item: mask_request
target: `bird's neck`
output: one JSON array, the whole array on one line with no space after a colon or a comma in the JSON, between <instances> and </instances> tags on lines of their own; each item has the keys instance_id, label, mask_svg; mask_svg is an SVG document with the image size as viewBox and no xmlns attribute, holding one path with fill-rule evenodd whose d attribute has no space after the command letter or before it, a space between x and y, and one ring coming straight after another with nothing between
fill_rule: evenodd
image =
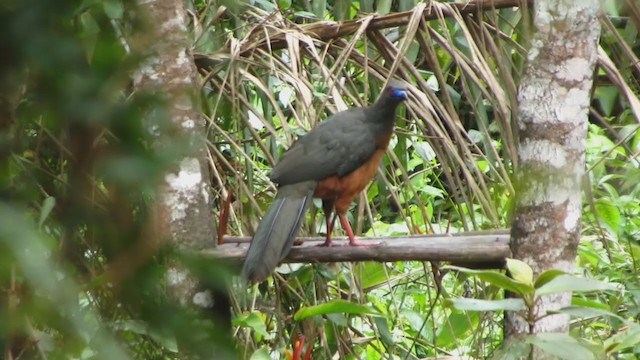
<instances>
[{"instance_id":1,"label":"bird's neck","mask_svg":"<svg viewBox=\"0 0 640 360\"><path fill-rule=\"evenodd\" d=\"M376 100L376 101L372 106L379 109L389 109L394 110L399 104L402 100L398 98L395 98L385 93Z\"/></svg>"},{"instance_id":2,"label":"bird's neck","mask_svg":"<svg viewBox=\"0 0 640 360\"><path fill-rule=\"evenodd\" d=\"M395 111L399 103L400 102L396 100L388 97L382 97L373 104L368 108L367 121L383 124L390 124L392 125L395 119Z\"/></svg>"},{"instance_id":3,"label":"bird's neck","mask_svg":"<svg viewBox=\"0 0 640 360\"><path fill-rule=\"evenodd\" d=\"M380 99L366 109L366 120L376 139L376 141L380 141L380 146L385 148L393 128L395 120L395 112L396 108L399 103L390 98L386 101L381 101L384 99Z\"/></svg>"}]
</instances>

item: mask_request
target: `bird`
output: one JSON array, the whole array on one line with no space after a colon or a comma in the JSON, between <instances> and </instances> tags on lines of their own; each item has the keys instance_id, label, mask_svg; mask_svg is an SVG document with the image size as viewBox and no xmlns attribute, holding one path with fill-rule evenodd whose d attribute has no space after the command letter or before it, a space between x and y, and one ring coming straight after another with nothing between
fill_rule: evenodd
<instances>
[{"instance_id":1,"label":"bird","mask_svg":"<svg viewBox=\"0 0 640 360\"><path fill-rule=\"evenodd\" d=\"M326 225L326 241L320 246L332 246L331 233L337 216L348 237L350 246L364 246L356 240L346 215L347 210L354 197L362 191L374 176L392 135L395 119L395 110L400 103L407 99L407 87L393 79L382 91L377 100L369 106L349 109L334 114L295 141L274 166L269 176L270 180L278 185L277 194L262 218L252 238L241 272L242 278L255 283L263 281L274 271L280 261L288 255L305 214L313 197L322 199ZM335 217L331 216L335 208Z\"/></svg>"}]
</instances>

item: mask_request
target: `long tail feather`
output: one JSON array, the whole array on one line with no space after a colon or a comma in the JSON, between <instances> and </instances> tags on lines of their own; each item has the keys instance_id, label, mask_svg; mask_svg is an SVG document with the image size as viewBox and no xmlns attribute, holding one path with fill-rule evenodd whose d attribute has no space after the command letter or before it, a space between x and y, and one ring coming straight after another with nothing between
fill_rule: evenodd
<instances>
[{"instance_id":1,"label":"long tail feather","mask_svg":"<svg viewBox=\"0 0 640 360\"><path fill-rule=\"evenodd\" d=\"M299 228L302 219L310 203L317 182L310 181L280 187L277 196L264 215L254 235L246 256L242 271L242 278L252 282L258 282L263 280L272 273L278 264L289 252Z\"/></svg>"}]
</instances>

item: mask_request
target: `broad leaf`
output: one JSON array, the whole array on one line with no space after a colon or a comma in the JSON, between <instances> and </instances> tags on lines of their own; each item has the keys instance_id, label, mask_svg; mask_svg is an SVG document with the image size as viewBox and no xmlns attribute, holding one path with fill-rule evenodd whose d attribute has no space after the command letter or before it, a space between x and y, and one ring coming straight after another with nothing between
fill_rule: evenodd
<instances>
[{"instance_id":1,"label":"broad leaf","mask_svg":"<svg viewBox=\"0 0 640 360\"><path fill-rule=\"evenodd\" d=\"M48 197L43 200L42 207L41 207L38 225L39 227L43 227L42 226L50 214L54 207L56 203L56 201L55 197Z\"/></svg>"},{"instance_id":2,"label":"broad leaf","mask_svg":"<svg viewBox=\"0 0 640 360\"><path fill-rule=\"evenodd\" d=\"M268 348L264 346L257 350L251 355L250 360L271 360L271 359Z\"/></svg>"},{"instance_id":3,"label":"broad leaf","mask_svg":"<svg viewBox=\"0 0 640 360\"><path fill-rule=\"evenodd\" d=\"M281 9L288 9L290 8L292 3L291 0L278 0L278 7Z\"/></svg>"},{"instance_id":4,"label":"broad leaf","mask_svg":"<svg viewBox=\"0 0 640 360\"><path fill-rule=\"evenodd\" d=\"M294 320L298 321L310 317L318 315L323 315L333 313L362 314L380 315L380 313L375 309L369 306L353 303L343 300L336 300L325 303L308 307L304 307L297 311L294 316Z\"/></svg>"},{"instance_id":5,"label":"broad leaf","mask_svg":"<svg viewBox=\"0 0 640 360\"><path fill-rule=\"evenodd\" d=\"M459 310L478 311L497 311L501 310L510 311L517 311L525 309L525 304L523 299L516 298L493 300L486 300L466 298L458 298L456 299L448 299L447 301L454 307Z\"/></svg>"},{"instance_id":6,"label":"broad leaf","mask_svg":"<svg viewBox=\"0 0 640 360\"><path fill-rule=\"evenodd\" d=\"M561 275L566 274L564 271L556 269L550 269L542 272L537 278L534 284L534 288L538 289L552 280Z\"/></svg>"},{"instance_id":7,"label":"broad leaf","mask_svg":"<svg viewBox=\"0 0 640 360\"><path fill-rule=\"evenodd\" d=\"M107 0L102 2L105 14L110 18L108 19L117 20L123 18L124 8L123 3L119 0Z\"/></svg>"},{"instance_id":8,"label":"broad leaf","mask_svg":"<svg viewBox=\"0 0 640 360\"><path fill-rule=\"evenodd\" d=\"M496 360L519 360L528 358L528 354L530 353L531 346L524 338L518 337L511 337L513 338L506 339L504 343L495 351L491 359Z\"/></svg>"},{"instance_id":9,"label":"broad leaf","mask_svg":"<svg viewBox=\"0 0 640 360\"><path fill-rule=\"evenodd\" d=\"M630 347L634 347L640 343L640 327L638 324L630 323L628 328L625 330L617 333L609 338L605 340L604 345L607 353L610 353L622 350Z\"/></svg>"},{"instance_id":10,"label":"broad leaf","mask_svg":"<svg viewBox=\"0 0 640 360\"><path fill-rule=\"evenodd\" d=\"M618 88L614 86L601 86L596 86L594 93L594 98L598 100L604 115L609 116L612 114L613 109L617 102L617 98L619 94Z\"/></svg>"},{"instance_id":11,"label":"broad leaf","mask_svg":"<svg viewBox=\"0 0 640 360\"><path fill-rule=\"evenodd\" d=\"M233 320L233 326L239 326L248 327L254 330L254 332L263 336L267 338L269 337L264 321L258 313L252 312L252 313L240 315Z\"/></svg>"},{"instance_id":12,"label":"broad leaf","mask_svg":"<svg viewBox=\"0 0 640 360\"><path fill-rule=\"evenodd\" d=\"M447 324L440 327L437 334L436 343L443 347L456 346L460 339L465 338L465 334L477 326L479 319L479 313L475 312L463 313L454 312L446 319L442 320L442 324Z\"/></svg>"},{"instance_id":13,"label":"broad leaf","mask_svg":"<svg viewBox=\"0 0 640 360\"><path fill-rule=\"evenodd\" d=\"M582 307L593 308L603 310L610 310L610 306L607 304L600 301L595 300L591 300L578 297L573 297L571 301L571 305L575 307Z\"/></svg>"},{"instance_id":14,"label":"broad leaf","mask_svg":"<svg viewBox=\"0 0 640 360\"><path fill-rule=\"evenodd\" d=\"M505 290L524 295L531 293L535 290L532 286L515 281L504 274L493 270L474 270L466 268L454 266L446 266L442 269L450 269L473 275L480 279Z\"/></svg>"},{"instance_id":15,"label":"broad leaf","mask_svg":"<svg viewBox=\"0 0 640 360\"><path fill-rule=\"evenodd\" d=\"M533 286L533 271L529 265L524 262L520 260L508 258L506 260L506 265L513 279L516 281L526 285Z\"/></svg>"},{"instance_id":16,"label":"broad leaf","mask_svg":"<svg viewBox=\"0 0 640 360\"><path fill-rule=\"evenodd\" d=\"M625 319L614 313L610 311L597 308L584 307L578 306L568 306L554 311L550 311L550 313L562 313L567 314L573 317L580 318L590 318L603 316L616 318L622 322L627 322Z\"/></svg>"},{"instance_id":17,"label":"broad leaf","mask_svg":"<svg viewBox=\"0 0 640 360\"><path fill-rule=\"evenodd\" d=\"M362 281L361 285L363 289L373 288L382 284L387 284L387 273L385 270L385 264L378 262L369 261L365 262L361 262L355 265L354 270L354 274L361 275Z\"/></svg>"},{"instance_id":18,"label":"broad leaf","mask_svg":"<svg viewBox=\"0 0 640 360\"><path fill-rule=\"evenodd\" d=\"M610 229L612 235L617 237L619 230L619 226L621 218L620 209L609 200L607 199L600 199L595 202L594 206L596 210L598 216L606 225L608 229Z\"/></svg>"},{"instance_id":19,"label":"broad leaf","mask_svg":"<svg viewBox=\"0 0 640 360\"><path fill-rule=\"evenodd\" d=\"M527 337L527 341L549 354L562 359L573 360L577 359L586 360L595 359L594 355L590 350L586 348L577 340L565 333L541 333Z\"/></svg>"},{"instance_id":20,"label":"broad leaf","mask_svg":"<svg viewBox=\"0 0 640 360\"><path fill-rule=\"evenodd\" d=\"M616 290L615 286L611 284L597 280L584 278L571 275L560 275L536 290L536 296L562 292L584 292L608 290Z\"/></svg>"},{"instance_id":21,"label":"broad leaf","mask_svg":"<svg viewBox=\"0 0 640 360\"><path fill-rule=\"evenodd\" d=\"M388 346L392 346L395 342L389 328L386 317L374 317L373 320L383 343Z\"/></svg>"},{"instance_id":22,"label":"broad leaf","mask_svg":"<svg viewBox=\"0 0 640 360\"><path fill-rule=\"evenodd\" d=\"M429 325L425 324L428 321L423 314L421 314L415 311L406 309L401 312L408 322L411 328L417 332L419 332L421 337L427 339L429 338L429 333L428 335L427 330L431 328Z\"/></svg>"},{"instance_id":23,"label":"broad leaf","mask_svg":"<svg viewBox=\"0 0 640 360\"><path fill-rule=\"evenodd\" d=\"M343 327L347 327L348 325L348 320L343 314L339 313L329 313L331 314L326 314L328 320L338 326Z\"/></svg>"}]
</instances>

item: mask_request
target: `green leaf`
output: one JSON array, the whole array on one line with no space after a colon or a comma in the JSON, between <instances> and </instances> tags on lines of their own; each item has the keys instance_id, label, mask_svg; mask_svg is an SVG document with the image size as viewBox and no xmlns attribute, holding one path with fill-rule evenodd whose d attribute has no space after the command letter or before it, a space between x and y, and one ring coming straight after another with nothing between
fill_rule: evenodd
<instances>
[{"instance_id":1,"label":"green leaf","mask_svg":"<svg viewBox=\"0 0 640 360\"><path fill-rule=\"evenodd\" d=\"M604 345L607 353L617 352L630 347L634 347L640 343L640 326L634 323L630 323L628 328L625 330L617 333L609 338L605 340Z\"/></svg>"},{"instance_id":2,"label":"green leaf","mask_svg":"<svg viewBox=\"0 0 640 360\"><path fill-rule=\"evenodd\" d=\"M271 359L268 348L264 346L257 350L251 355L250 360L271 360Z\"/></svg>"},{"instance_id":3,"label":"green leaf","mask_svg":"<svg viewBox=\"0 0 640 360\"><path fill-rule=\"evenodd\" d=\"M56 201L54 197L48 197L44 199L42 206L40 210L40 214L39 218L38 227L42 227L42 226L50 214L53 209L55 205Z\"/></svg>"},{"instance_id":4,"label":"green leaf","mask_svg":"<svg viewBox=\"0 0 640 360\"><path fill-rule=\"evenodd\" d=\"M334 19L340 21L349 19L349 11L351 6L352 0L335 0L333 6L333 13Z\"/></svg>"},{"instance_id":5,"label":"green leaf","mask_svg":"<svg viewBox=\"0 0 640 360\"><path fill-rule=\"evenodd\" d=\"M233 320L233 325L236 326L248 327L254 330L258 334L262 335L266 338L269 337L264 321L260 315L256 312L252 312L252 313L240 315Z\"/></svg>"},{"instance_id":6,"label":"green leaf","mask_svg":"<svg viewBox=\"0 0 640 360\"><path fill-rule=\"evenodd\" d=\"M571 302L572 306L581 307L585 307L603 310L609 310L610 306L597 300L591 300L578 297L573 297Z\"/></svg>"},{"instance_id":7,"label":"green leaf","mask_svg":"<svg viewBox=\"0 0 640 360\"><path fill-rule=\"evenodd\" d=\"M100 31L99 25L91 14L90 12L84 12L79 16L80 21L80 25L81 31L80 35L85 49L85 54L89 62L91 62L95 48L97 40L98 34Z\"/></svg>"},{"instance_id":8,"label":"green leaf","mask_svg":"<svg viewBox=\"0 0 640 360\"><path fill-rule=\"evenodd\" d=\"M257 7L258 6L267 11L273 11L275 10L275 6L271 1L265 0L255 0L254 3Z\"/></svg>"},{"instance_id":9,"label":"green leaf","mask_svg":"<svg viewBox=\"0 0 640 360\"><path fill-rule=\"evenodd\" d=\"M433 75L428 75L427 80L427 86L432 90L435 92L439 91L440 89L440 85L439 85L437 77Z\"/></svg>"},{"instance_id":10,"label":"green leaf","mask_svg":"<svg viewBox=\"0 0 640 360\"><path fill-rule=\"evenodd\" d=\"M348 320L343 314L337 313L331 313L326 315L328 320L338 326L343 327L347 327L348 325Z\"/></svg>"},{"instance_id":11,"label":"green leaf","mask_svg":"<svg viewBox=\"0 0 640 360\"><path fill-rule=\"evenodd\" d=\"M440 326L437 335L436 343L444 347L454 346L459 343L459 339L465 338L465 334L471 329L477 326L479 319L479 313L477 312L462 313L454 312L448 318L443 320L441 324L447 324L447 326Z\"/></svg>"},{"instance_id":12,"label":"green leaf","mask_svg":"<svg viewBox=\"0 0 640 360\"><path fill-rule=\"evenodd\" d=\"M510 273L513 279L518 282L526 285L533 286L533 271L529 265L524 262L520 260L508 258L506 260L506 266Z\"/></svg>"},{"instance_id":13,"label":"green leaf","mask_svg":"<svg viewBox=\"0 0 640 360\"><path fill-rule=\"evenodd\" d=\"M323 315L333 313L362 314L381 315L377 310L369 306L354 303L344 300L334 300L332 301L317 305L308 307L303 307L294 314L294 320L298 321L310 317L318 315Z\"/></svg>"},{"instance_id":14,"label":"green leaf","mask_svg":"<svg viewBox=\"0 0 640 360\"><path fill-rule=\"evenodd\" d=\"M600 316L608 317L612 317L617 319L623 322L626 322L626 320L618 315L610 311L601 309L595 308L576 306L569 306L553 311L549 311L549 313L562 313L567 314L573 317L580 318L585 318L602 317Z\"/></svg>"},{"instance_id":15,"label":"green leaf","mask_svg":"<svg viewBox=\"0 0 640 360\"><path fill-rule=\"evenodd\" d=\"M434 198L444 198L444 196L445 192L443 190L430 185L425 185L420 188L420 192L427 194Z\"/></svg>"},{"instance_id":16,"label":"green leaf","mask_svg":"<svg viewBox=\"0 0 640 360\"><path fill-rule=\"evenodd\" d=\"M531 349L531 345L522 337L512 337L505 340L499 348L495 350L491 359L496 360L516 360L527 359Z\"/></svg>"},{"instance_id":17,"label":"green leaf","mask_svg":"<svg viewBox=\"0 0 640 360\"><path fill-rule=\"evenodd\" d=\"M75 11L74 15L78 15L88 10L93 7L97 4L99 4L101 0L82 0L82 1Z\"/></svg>"},{"instance_id":18,"label":"green leaf","mask_svg":"<svg viewBox=\"0 0 640 360\"><path fill-rule=\"evenodd\" d=\"M151 327L145 322L137 320L120 320L112 323L112 327L122 331L126 331L151 337L166 350L176 353L178 352L178 347L176 338Z\"/></svg>"},{"instance_id":19,"label":"green leaf","mask_svg":"<svg viewBox=\"0 0 640 360\"><path fill-rule=\"evenodd\" d=\"M411 141L416 153L426 162L430 162L434 160L436 156L435 152L429 143L422 141ZM443 190L439 189L440 192L443 193Z\"/></svg>"},{"instance_id":20,"label":"green leaf","mask_svg":"<svg viewBox=\"0 0 640 360\"><path fill-rule=\"evenodd\" d=\"M103 6L105 13L110 19L115 20L122 19L124 10L122 2L119 0L103 0Z\"/></svg>"},{"instance_id":21,"label":"green leaf","mask_svg":"<svg viewBox=\"0 0 640 360\"><path fill-rule=\"evenodd\" d=\"M475 144L478 144L482 142L484 138L484 134L483 133L479 131L474 129L470 129L468 132L468 136L470 141Z\"/></svg>"},{"instance_id":22,"label":"green leaf","mask_svg":"<svg viewBox=\"0 0 640 360\"><path fill-rule=\"evenodd\" d=\"M537 278L533 286L537 289L541 287L557 277L561 275L566 274L564 271L556 269L550 269L542 272Z\"/></svg>"},{"instance_id":23,"label":"green leaf","mask_svg":"<svg viewBox=\"0 0 640 360\"><path fill-rule=\"evenodd\" d=\"M619 92L618 88L614 86L597 86L594 92L594 98L598 100L605 116L611 116L613 109L616 104L616 100L618 96Z\"/></svg>"},{"instance_id":24,"label":"green leaf","mask_svg":"<svg viewBox=\"0 0 640 360\"><path fill-rule=\"evenodd\" d=\"M444 266L443 269L451 269L475 276L480 279L500 288L506 290L523 295L530 294L536 290L531 286L515 281L504 274L493 270L474 270L456 266Z\"/></svg>"},{"instance_id":25,"label":"green leaf","mask_svg":"<svg viewBox=\"0 0 640 360\"><path fill-rule=\"evenodd\" d=\"M414 63L417 58L420 51L420 46L418 42L414 41L412 41L409 46L405 54L405 57L412 63Z\"/></svg>"},{"instance_id":26,"label":"green leaf","mask_svg":"<svg viewBox=\"0 0 640 360\"><path fill-rule=\"evenodd\" d=\"M429 334L426 331L430 328L424 323L429 320L423 315L413 310L404 309L406 310L402 310L402 314L409 324L410 327L417 333L419 333L422 338L429 338Z\"/></svg>"},{"instance_id":27,"label":"green leaf","mask_svg":"<svg viewBox=\"0 0 640 360\"><path fill-rule=\"evenodd\" d=\"M587 246L580 244L578 250L579 259L584 263L588 264L594 267L597 267L601 265L600 263L607 263L608 259L602 256L598 250L593 248L591 245Z\"/></svg>"},{"instance_id":28,"label":"green leaf","mask_svg":"<svg viewBox=\"0 0 640 360\"><path fill-rule=\"evenodd\" d=\"M619 226L621 218L620 211L618 207L613 204L610 200L606 199L599 199L595 202L594 206L598 216L606 225L613 235L617 235L619 232Z\"/></svg>"},{"instance_id":29,"label":"green leaf","mask_svg":"<svg viewBox=\"0 0 640 360\"><path fill-rule=\"evenodd\" d=\"M50 242L43 237L23 211L18 208L14 208L0 201L0 244L3 250L8 253L24 281L29 283L31 288L47 296L39 297L44 303L38 305L50 309L58 309L50 315L69 325L68 329L76 334L102 334L100 340L92 343L92 349L99 353L108 354L110 359L129 359L130 357L120 343L106 333L110 333L102 323L94 320L101 318L92 306L80 307L77 294L82 294L81 288L74 281L74 275L70 273L59 262L55 260L55 256L50 256L54 250L48 246ZM31 311L34 316L41 316Z\"/></svg>"},{"instance_id":30,"label":"green leaf","mask_svg":"<svg viewBox=\"0 0 640 360\"><path fill-rule=\"evenodd\" d=\"M311 19L316 19L316 15L314 13L306 11L297 11L293 14L297 17L299 17Z\"/></svg>"},{"instance_id":31,"label":"green leaf","mask_svg":"<svg viewBox=\"0 0 640 360\"><path fill-rule=\"evenodd\" d=\"M311 3L312 5L312 10L315 15L320 19L324 19L324 15L326 8L326 0L316 0Z\"/></svg>"},{"instance_id":32,"label":"green leaf","mask_svg":"<svg viewBox=\"0 0 640 360\"><path fill-rule=\"evenodd\" d=\"M531 345L526 342L523 338L519 337L514 338L506 339L500 347L494 351L493 356L489 359L498 360L516 360L527 359L531 349Z\"/></svg>"},{"instance_id":33,"label":"green leaf","mask_svg":"<svg viewBox=\"0 0 640 360\"><path fill-rule=\"evenodd\" d=\"M368 261L366 262L361 262L355 265L354 270L354 274L361 276L362 280L362 284L361 285L363 289L367 289L381 285L387 283L387 273L384 268L386 264L378 262Z\"/></svg>"},{"instance_id":34,"label":"green leaf","mask_svg":"<svg viewBox=\"0 0 640 360\"><path fill-rule=\"evenodd\" d=\"M536 296L562 292L584 292L608 290L617 290L615 286L611 284L596 280L564 274L556 277L552 280L535 291Z\"/></svg>"},{"instance_id":35,"label":"green leaf","mask_svg":"<svg viewBox=\"0 0 640 360\"><path fill-rule=\"evenodd\" d=\"M278 7L281 9L285 10L290 8L292 3L291 0L278 0Z\"/></svg>"},{"instance_id":36,"label":"green leaf","mask_svg":"<svg viewBox=\"0 0 640 360\"><path fill-rule=\"evenodd\" d=\"M299 268L292 271L288 277L287 281L289 285L293 287L299 284L303 285L307 284L312 281L314 275L313 266L303 266Z\"/></svg>"},{"instance_id":37,"label":"green leaf","mask_svg":"<svg viewBox=\"0 0 640 360\"><path fill-rule=\"evenodd\" d=\"M374 10L373 6L375 2L375 0L360 0L360 9L361 11L366 13L370 13L374 12Z\"/></svg>"},{"instance_id":38,"label":"green leaf","mask_svg":"<svg viewBox=\"0 0 640 360\"><path fill-rule=\"evenodd\" d=\"M373 320L383 343L388 346L395 344L393 337L389 329L387 321L385 317L374 317Z\"/></svg>"},{"instance_id":39,"label":"green leaf","mask_svg":"<svg viewBox=\"0 0 640 360\"><path fill-rule=\"evenodd\" d=\"M398 3L398 10L401 11L408 11L412 9L415 5L415 0L399 0Z\"/></svg>"},{"instance_id":40,"label":"green leaf","mask_svg":"<svg viewBox=\"0 0 640 360\"><path fill-rule=\"evenodd\" d=\"M541 333L527 337L527 341L549 354L562 359L573 360L578 359L585 360L594 359L594 355L590 350L586 348L576 339L565 333Z\"/></svg>"},{"instance_id":41,"label":"green leaf","mask_svg":"<svg viewBox=\"0 0 640 360\"><path fill-rule=\"evenodd\" d=\"M376 3L376 12L381 15L384 15L390 12L392 3L392 0L377 0Z\"/></svg>"},{"instance_id":42,"label":"green leaf","mask_svg":"<svg viewBox=\"0 0 640 360\"><path fill-rule=\"evenodd\" d=\"M523 299L516 298L493 300L488 300L465 298L457 298L455 299L447 299L446 302L451 304L455 308L459 310L476 311L517 311L524 310L526 307Z\"/></svg>"}]
</instances>

